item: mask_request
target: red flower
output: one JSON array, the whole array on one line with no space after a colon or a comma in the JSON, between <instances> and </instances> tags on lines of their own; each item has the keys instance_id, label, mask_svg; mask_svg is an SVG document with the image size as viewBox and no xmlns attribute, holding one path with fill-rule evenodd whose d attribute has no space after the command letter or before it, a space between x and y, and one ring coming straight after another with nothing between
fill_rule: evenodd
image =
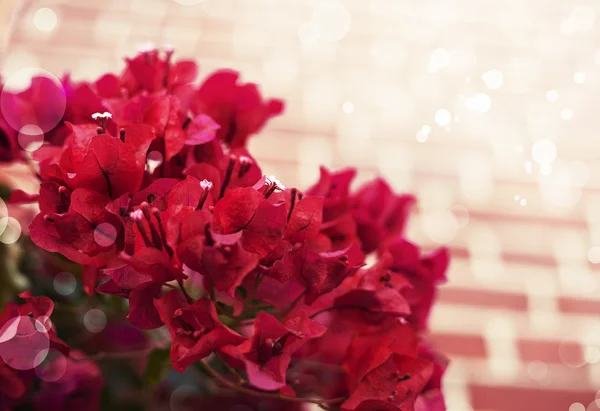
<instances>
[{"instance_id":1,"label":"red flower","mask_svg":"<svg viewBox=\"0 0 600 411\"><path fill-rule=\"evenodd\" d=\"M226 353L243 361L251 385L262 390L278 390L286 386L286 371L294 354L309 340L320 337L327 331L326 327L308 318L304 312L300 316L288 320L282 324L273 316L264 312L260 312L254 321L254 334L252 338L234 349L229 348L223 349Z\"/></svg>"},{"instance_id":2,"label":"red flower","mask_svg":"<svg viewBox=\"0 0 600 411\"><path fill-rule=\"evenodd\" d=\"M103 383L103 378L99 368L94 362L85 359L84 354L75 350L69 358L58 356L47 359L38 372L51 376L64 372L63 376L52 382L42 381L39 391L35 395L33 401L36 409L40 411L53 411L84 410L95 411L100 410L100 400ZM52 381L56 378L47 378Z\"/></svg>"},{"instance_id":3,"label":"red flower","mask_svg":"<svg viewBox=\"0 0 600 411\"><path fill-rule=\"evenodd\" d=\"M426 329L429 315L437 293L437 286L446 281L445 275L449 262L449 251L444 248L439 249L428 255L420 256L420 251L417 246L404 239L397 239L387 247L393 259L389 275L382 284L402 291L411 306L411 315L408 320L416 327L420 329ZM407 289L406 284L407 280L411 286Z\"/></svg>"},{"instance_id":4,"label":"red flower","mask_svg":"<svg viewBox=\"0 0 600 411\"><path fill-rule=\"evenodd\" d=\"M7 327L5 335L0 344L8 344L21 349L20 353L15 352L15 359L19 364L28 365L30 360L33 365L36 356L40 350L48 349L48 346L68 355L70 349L56 334L56 330L50 319L54 308L54 303L50 298L43 296L35 297L31 295L31 292L27 291L19 294L19 298L23 300L24 304L9 303L0 317L0 327ZM18 327L19 333L12 335L12 337L8 337L11 333L10 329L14 331L14 327ZM20 340L23 335L25 340ZM30 318L26 322L24 318Z\"/></svg>"},{"instance_id":5,"label":"red flower","mask_svg":"<svg viewBox=\"0 0 600 411\"><path fill-rule=\"evenodd\" d=\"M446 409L442 388L442 379L449 362L447 358L442 354L438 352L428 343L424 341L419 346L419 357L433 362L433 372L432 376L423 390L422 394L417 398L416 407L416 411L445 411Z\"/></svg>"},{"instance_id":6,"label":"red flower","mask_svg":"<svg viewBox=\"0 0 600 411\"><path fill-rule=\"evenodd\" d=\"M351 168L332 173L324 167L320 167L320 179L314 186L307 190L307 194L325 197L323 216L323 222L329 222L340 218L344 212L348 211L350 203L350 185L356 174L356 170Z\"/></svg>"},{"instance_id":7,"label":"red flower","mask_svg":"<svg viewBox=\"0 0 600 411\"><path fill-rule=\"evenodd\" d=\"M357 234L361 241L363 250L367 253L375 250L389 239L402 236L410 210L415 201L414 195L394 195L388 184L382 178L377 178L361 187L359 191L352 196L353 214L357 224Z\"/></svg>"},{"instance_id":8,"label":"red flower","mask_svg":"<svg viewBox=\"0 0 600 411\"><path fill-rule=\"evenodd\" d=\"M3 87L0 110L3 115L3 119L9 124L11 128L17 132L21 131L25 126L32 125L38 127L44 132L48 132L57 126L65 113L66 102L65 91L61 84L56 84L53 79L43 76L34 76L31 80L31 84L29 88L18 93L12 93Z\"/></svg>"},{"instance_id":9,"label":"red flower","mask_svg":"<svg viewBox=\"0 0 600 411\"><path fill-rule=\"evenodd\" d=\"M311 307L311 312L315 313L330 309L336 316L343 316L347 320L373 324L399 317L407 317L410 313L410 305L400 291L411 286L407 280L403 287L398 283L399 290L392 287L383 286L388 277L389 268L391 264L391 257L388 253L369 269L361 269L346 278L339 287L330 293L322 296ZM346 310L352 310L351 314L347 314Z\"/></svg>"},{"instance_id":10,"label":"red flower","mask_svg":"<svg viewBox=\"0 0 600 411\"><path fill-rule=\"evenodd\" d=\"M256 86L252 84L238 84L239 74L233 71L221 70L210 76L200 87L194 99L192 108L195 112L206 114L216 121L221 126L217 133L217 138L231 147L244 147L249 136L258 132L269 118L279 114L283 111L283 102L279 99L263 101Z\"/></svg>"},{"instance_id":11,"label":"red flower","mask_svg":"<svg viewBox=\"0 0 600 411\"><path fill-rule=\"evenodd\" d=\"M88 189L80 188L74 190L69 199L69 208L67 212L59 213L38 214L30 225L30 233L33 242L40 247L52 252L59 252L71 260L82 264L102 267L115 255L116 245L121 229L121 225L116 216L108 212L105 207L111 199ZM47 192L42 192L40 200L45 196Z\"/></svg>"},{"instance_id":12,"label":"red flower","mask_svg":"<svg viewBox=\"0 0 600 411\"><path fill-rule=\"evenodd\" d=\"M414 409L414 403L418 394L423 388L430 377L432 370L431 363L418 359L393 353L386 361L372 370L363 378L347 400L341 406L342 410L364 411L381 410L397 411Z\"/></svg>"},{"instance_id":13,"label":"red flower","mask_svg":"<svg viewBox=\"0 0 600 411\"><path fill-rule=\"evenodd\" d=\"M96 291L129 299L129 321L140 329L153 329L166 325L171 336L171 363L178 372L218 351L231 367L246 370L240 381L249 380L244 392L278 390L281 395L332 398L324 403L347 410L401 410L437 411L443 404L440 388L445 362L430 350L418 346L438 286L444 279L449 254L443 249L422 257L418 248L402 238L413 196L398 196L379 178L352 193L350 187L356 173L354 169L331 172L322 167L320 181L304 193L286 188L272 176L264 176L256 160L246 150L247 139L284 108L280 100L263 100L254 84L241 84L237 72L224 70L211 75L199 88L192 85L198 71L194 62L171 62L172 51L148 50L131 59L122 75L105 75L94 83L71 84L66 77L67 117L47 136L53 145L64 138L62 146L43 145L33 157L40 162L40 196L15 191L13 202L39 201L40 213L30 225L31 238L38 246L82 265L83 288L89 295ZM44 384L36 403L52 402L58 411L68 407L81 408L79 397L95 402L99 388L95 366L77 368L82 386L68 378L63 385ZM6 319L26 313L41 323L52 310L51 302L25 295L23 306L10 305ZM29 391L29 382L0 368L0 377L18 396ZM32 91L11 98L28 119L40 96ZM14 156L15 133L0 133L0 159L3 146ZM305 363L318 359L331 367L322 374ZM206 369L227 388L234 383L228 374L218 378L219 370ZM376 251L377 264L364 269L366 254ZM60 343L51 327L46 337L58 348ZM317 315L328 327L314 321ZM182 289L164 293L166 287ZM0 402L8 395L0 390ZM32 89L44 89L38 82Z\"/></svg>"},{"instance_id":14,"label":"red flower","mask_svg":"<svg viewBox=\"0 0 600 411\"><path fill-rule=\"evenodd\" d=\"M286 224L287 213L285 207L279 204L275 205L266 200L263 195L252 187L236 188L228 191L224 197L216 203L213 218L213 229L216 234L225 235L241 233L240 242L243 248L249 252L256 254L260 258L264 257L276 248L278 243L282 240Z\"/></svg>"},{"instance_id":15,"label":"red flower","mask_svg":"<svg viewBox=\"0 0 600 411\"><path fill-rule=\"evenodd\" d=\"M227 345L238 345L244 342L245 338L223 325L219 319L214 305L210 299L203 298L192 304L188 303L180 291L174 290L154 301L161 319L167 326L171 335L172 342L171 351L171 359L176 370L182 372L191 364L208 356L212 351Z\"/></svg>"},{"instance_id":16,"label":"red flower","mask_svg":"<svg viewBox=\"0 0 600 411\"><path fill-rule=\"evenodd\" d=\"M433 372L433 364L429 361L417 358L417 337L410 326L398 323L376 334L355 337L350 346L344 364L349 376L351 396L342 404L342 410L370 410L374 409L395 410L413 409L415 399L427 384Z\"/></svg>"},{"instance_id":17,"label":"red flower","mask_svg":"<svg viewBox=\"0 0 600 411\"><path fill-rule=\"evenodd\" d=\"M20 156L19 147L17 140L17 132L7 124L0 111L0 162L9 162L13 161L18 160Z\"/></svg>"},{"instance_id":18,"label":"red flower","mask_svg":"<svg viewBox=\"0 0 600 411\"><path fill-rule=\"evenodd\" d=\"M316 196L306 196L296 201L296 189L291 189L291 209L288 213L288 221L284 235L285 239L293 243L303 241L312 238L317 235L321 225L323 216L323 208L324 198Z\"/></svg>"},{"instance_id":19,"label":"red flower","mask_svg":"<svg viewBox=\"0 0 600 411\"><path fill-rule=\"evenodd\" d=\"M214 285L217 290L226 292L233 297L235 290L257 265L259 260L257 255L244 250L238 243L230 246L215 247L213 246L205 247L202 260L201 272L211 279Z\"/></svg>"},{"instance_id":20,"label":"red flower","mask_svg":"<svg viewBox=\"0 0 600 411\"><path fill-rule=\"evenodd\" d=\"M175 94L180 92L196 79L198 72L198 67L193 61L181 60L172 65L171 60L173 52L170 48L165 51L166 57L162 59L157 49L150 49L139 53L134 59L126 59L127 66L120 79L120 84L118 84L112 79L104 79L103 83L102 92L105 96L110 97L117 95L119 86L125 89L130 96L144 91L152 93L166 88L171 92Z\"/></svg>"},{"instance_id":21,"label":"red flower","mask_svg":"<svg viewBox=\"0 0 600 411\"><path fill-rule=\"evenodd\" d=\"M0 410L8 410L17 405L27 392L27 380L15 370L11 368L0 359Z\"/></svg>"},{"instance_id":22,"label":"red flower","mask_svg":"<svg viewBox=\"0 0 600 411\"><path fill-rule=\"evenodd\" d=\"M305 247L295 249L291 253L292 271L296 279L306 287L306 296L305 300L307 304L311 304L321 295L334 290L355 267L350 265L346 251L327 253L316 253Z\"/></svg>"}]
</instances>

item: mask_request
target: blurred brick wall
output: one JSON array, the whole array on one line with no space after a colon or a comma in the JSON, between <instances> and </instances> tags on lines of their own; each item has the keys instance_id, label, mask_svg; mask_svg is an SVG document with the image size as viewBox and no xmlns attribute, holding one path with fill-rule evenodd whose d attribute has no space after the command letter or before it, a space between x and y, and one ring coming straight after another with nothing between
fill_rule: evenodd
<instances>
[{"instance_id":1,"label":"blurred brick wall","mask_svg":"<svg viewBox=\"0 0 600 411\"><path fill-rule=\"evenodd\" d=\"M140 43L172 44L180 56L198 58L203 74L222 66L241 70L244 79L259 83L265 94L287 100L286 114L272 123L251 145L267 172L276 175L284 184L306 186L316 180L320 164L335 168L357 164L360 182L379 174L387 177L397 190L414 192L420 197L419 212L411 224L410 237L430 247L445 243L454 251L454 260L433 319L434 339L453 359L445 382L450 411L598 410L593 400L600 381L600 243L600 142L597 136L600 75L598 3L590 0L577 3L554 0L348 0L324 3L317 0L209 0L186 6L194 0L29 0L20 13L4 58L3 73L7 77L25 67L41 67L58 75L69 69L75 79L90 79L108 70L121 70L123 56L133 54ZM52 9L36 15L44 7Z\"/></svg>"}]
</instances>

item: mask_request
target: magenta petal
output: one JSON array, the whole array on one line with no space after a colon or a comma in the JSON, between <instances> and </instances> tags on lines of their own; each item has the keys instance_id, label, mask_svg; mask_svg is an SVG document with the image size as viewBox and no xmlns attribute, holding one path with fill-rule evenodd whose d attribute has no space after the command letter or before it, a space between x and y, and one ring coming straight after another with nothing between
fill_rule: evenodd
<instances>
[{"instance_id":1,"label":"magenta petal","mask_svg":"<svg viewBox=\"0 0 600 411\"><path fill-rule=\"evenodd\" d=\"M206 143L214 139L217 131L220 127L212 118L203 114L199 114L190 123L186 129L187 135L185 142L186 145L194 146Z\"/></svg>"}]
</instances>

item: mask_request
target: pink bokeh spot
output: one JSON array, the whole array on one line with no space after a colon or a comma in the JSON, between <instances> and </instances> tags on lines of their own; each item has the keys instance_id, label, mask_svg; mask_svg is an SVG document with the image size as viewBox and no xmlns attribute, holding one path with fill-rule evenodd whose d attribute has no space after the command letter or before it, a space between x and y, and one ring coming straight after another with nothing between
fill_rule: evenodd
<instances>
[{"instance_id":1,"label":"pink bokeh spot","mask_svg":"<svg viewBox=\"0 0 600 411\"><path fill-rule=\"evenodd\" d=\"M0 357L6 364L15 369L20 370L29 370L34 368L41 364L47 355L50 343L48 334L45 330L46 326L38 321L38 320L28 316L18 316L6 322L0 330Z\"/></svg>"}]
</instances>

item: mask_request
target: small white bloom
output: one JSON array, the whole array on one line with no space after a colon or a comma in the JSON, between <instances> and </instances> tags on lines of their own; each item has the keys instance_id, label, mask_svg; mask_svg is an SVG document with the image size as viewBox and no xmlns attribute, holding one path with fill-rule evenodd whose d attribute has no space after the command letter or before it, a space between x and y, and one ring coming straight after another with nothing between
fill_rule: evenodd
<instances>
[{"instance_id":1,"label":"small white bloom","mask_svg":"<svg viewBox=\"0 0 600 411\"><path fill-rule=\"evenodd\" d=\"M143 218L143 214L142 210L138 209L130 213L130 217L135 221L141 221Z\"/></svg>"},{"instance_id":2,"label":"small white bloom","mask_svg":"<svg viewBox=\"0 0 600 411\"><path fill-rule=\"evenodd\" d=\"M207 180L208 179L205 179L200 182L200 184L201 188L207 191L213 188L213 183L212 182Z\"/></svg>"}]
</instances>

